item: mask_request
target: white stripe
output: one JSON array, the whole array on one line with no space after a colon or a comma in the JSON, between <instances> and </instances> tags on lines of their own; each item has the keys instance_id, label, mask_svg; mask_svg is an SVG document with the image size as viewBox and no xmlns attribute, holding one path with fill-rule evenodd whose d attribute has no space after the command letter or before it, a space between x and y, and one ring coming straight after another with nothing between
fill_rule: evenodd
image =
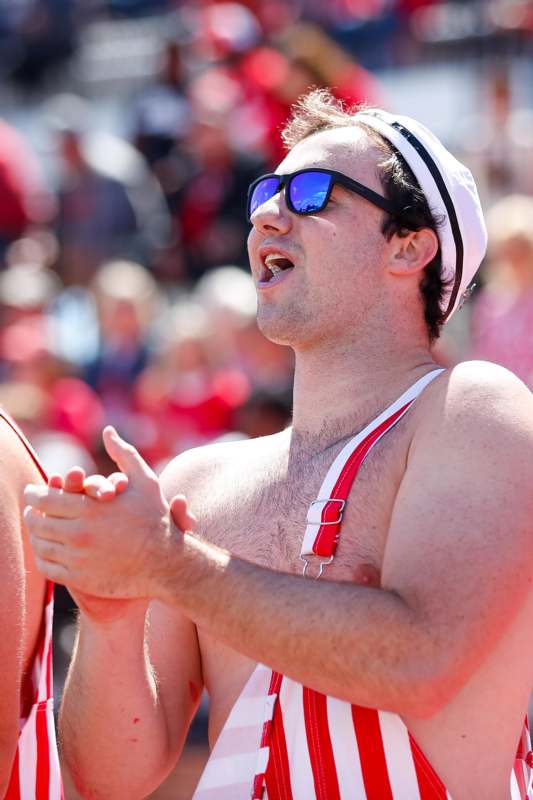
<instances>
[{"instance_id":1,"label":"white stripe","mask_svg":"<svg viewBox=\"0 0 533 800\"><path fill-rule=\"evenodd\" d=\"M19 775L21 796L22 800L29 800L35 798L36 790L37 752L36 723L36 714L37 706L33 705L31 710L29 716L19 737Z\"/></svg>"},{"instance_id":2,"label":"white stripe","mask_svg":"<svg viewBox=\"0 0 533 800\"><path fill-rule=\"evenodd\" d=\"M294 800L310 800L315 797L315 792L313 776L308 748L303 707L303 686L285 677L281 685L279 701L280 702L288 754L289 768L293 796Z\"/></svg>"},{"instance_id":3,"label":"white stripe","mask_svg":"<svg viewBox=\"0 0 533 800\"><path fill-rule=\"evenodd\" d=\"M392 793L394 800L419 800L420 796L418 782L407 730L399 715L379 711L378 715L382 737L385 756Z\"/></svg>"},{"instance_id":4,"label":"white stripe","mask_svg":"<svg viewBox=\"0 0 533 800\"><path fill-rule=\"evenodd\" d=\"M327 709L329 729L336 768L341 800L366 800L366 794L353 722L352 711L350 704L337 698L327 697Z\"/></svg>"},{"instance_id":5,"label":"white stripe","mask_svg":"<svg viewBox=\"0 0 533 800\"><path fill-rule=\"evenodd\" d=\"M424 375L373 421L347 443L334 460L325 477L316 499L329 498L338 479L348 459L359 445L375 430L390 417L394 415L404 405L419 396L426 386L444 370L438 369ZM309 555L313 553L313 547L319 529L314 525L307 525L302 542L301 555Z\"/></svg>"},{"instance_id":6,"label":"white stripe","mask_svg":"<svg viewBox=\"0 0 533 800\"><path fill-rule=\"evenodd\" d=\"M232 709L224 727L226 729L251 726L257 721L257 725L261 725L266 719L272 718L264 715L273 707L275 695L269 695L261 697L239 698Z\"/></svg>"},{"instance_id":7,"label":"white stripe","mask_svg":"<svg viewBox=\"0 0 533 800\"><path fill-rule=\"evenodd\" d=\"M520 791L515 773L513 768L511 775L510 786L511 796L511 800L522 800Z\"/></svg>"},{"instance_id":8,"label":"white stripe","mask_svg":"<svg viewBox=\"0 0 533 800\"><path fill-rule=\"evenodd\" d=\"M250 752L252 753L236 755L215 759L210 759L205 769L196 791L212 789L248 782L250 786L252 784L258 759L258 755L257 751Z\"/></svg>"}]
</instances>

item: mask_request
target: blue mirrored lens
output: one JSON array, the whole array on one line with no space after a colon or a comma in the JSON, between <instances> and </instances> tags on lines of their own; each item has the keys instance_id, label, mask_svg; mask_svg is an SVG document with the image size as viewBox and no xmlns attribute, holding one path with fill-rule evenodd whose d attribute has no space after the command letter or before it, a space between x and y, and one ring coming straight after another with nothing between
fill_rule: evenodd
<instances>
[{"instance_id":1,"label":"blue mirrored lens","mask_svg":"<svg viewBox=\"0 0 533 800\"><path fill-rule=\"evenodd\" d=\"M278 193L280 182L277 177L270 177L262 180L255 187L250 198L248 211L250 216L254 213L256 209L266 202Z\"/></svg>"},{"instance_id":2,"label":"blue mirrored lens","mask_svg":"<svg viewBox=\"0 0 533 800\"><path fill-rule=\"evenodd\" d=\"M295 210L300 213L311 213L321 210L325 205L331 181L331 176L325 173L308 171L295 176L290 183L290 200Z\"/></svg>"}]
</instances>

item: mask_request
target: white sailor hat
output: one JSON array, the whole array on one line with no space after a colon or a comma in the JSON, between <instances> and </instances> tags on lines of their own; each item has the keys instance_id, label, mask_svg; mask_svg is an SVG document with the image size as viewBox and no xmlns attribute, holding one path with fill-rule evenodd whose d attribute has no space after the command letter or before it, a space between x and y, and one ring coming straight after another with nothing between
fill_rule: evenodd
<instances>
[{"instance_id":1,"label":"white sailor hat","mask_svg":"<svg viewBox=\"0 0 533 800\"><path fill-rule=\"evenodd\" d=\"M442 277L448 286L442 300L441 305L445 322L460 305L485 254L487 245L487 233L477 189L471 172L446 149L440 140L423 125L410 117L397 115L376 109L366 109L356 113L356 119L375 130L391 143L403 156L417 179L435 218L443 221L437 228L442 257Z\"/></svg>"}]
</instances>

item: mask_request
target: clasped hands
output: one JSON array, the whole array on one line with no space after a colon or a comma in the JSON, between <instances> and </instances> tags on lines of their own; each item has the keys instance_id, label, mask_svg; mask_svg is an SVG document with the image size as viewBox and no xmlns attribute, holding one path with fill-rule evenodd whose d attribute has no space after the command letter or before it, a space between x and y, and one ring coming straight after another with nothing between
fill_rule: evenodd
<instances>
[{"instance_id":1,"label":"clasped hands","mask_svg":"<svg viewBox=\"0 0 533 800\"><path fill-rule=\"evenodd\" d=\"M189 511L185 497L179 494L168 503L162 493L157 477L133 446L121 439L112 427L108 426L103 433L104 446L120 471L108 476L94 475L87 477L81 468L75 467L64 476L55 474L50 477L47 485L30 485L26 487L24 519L35 555L37 567L50 580L66 585L71 590L102 598L134 599L157 598L159 590L158 582L168 569L181 544L183 531L193 530L196 519Z\"/></svg>"}]
</instances>

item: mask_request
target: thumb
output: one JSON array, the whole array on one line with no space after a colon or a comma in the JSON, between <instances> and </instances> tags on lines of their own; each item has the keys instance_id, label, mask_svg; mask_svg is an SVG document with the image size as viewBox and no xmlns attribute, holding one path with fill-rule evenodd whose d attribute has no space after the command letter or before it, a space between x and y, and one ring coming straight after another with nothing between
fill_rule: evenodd
<instances>
[{"instance_id":1,"label":"thumb","mask_svg":"<svg viewBox=\"0 0 533 800\"><path fill-rule=\"evenodd\" d=\"M118 466L121 472L131 479L156 478L155 474L140 455L134 446L123 440L112 426L106 426L103 432L103 440L105 448L109 456Z\"/></svg>"},{"instance_id":2,"label":"thumb","mask_svg":"<svg viewBox=\"0 0 533 800\"><path fill-rule=\"evenodd\" d=\"M187 501L184 495L177 495L170 501L170 509L173 521L178 528L182 531L192 531L196 526L197 518L193 513L188 510Z\"/></svg>"}]
</instances>

